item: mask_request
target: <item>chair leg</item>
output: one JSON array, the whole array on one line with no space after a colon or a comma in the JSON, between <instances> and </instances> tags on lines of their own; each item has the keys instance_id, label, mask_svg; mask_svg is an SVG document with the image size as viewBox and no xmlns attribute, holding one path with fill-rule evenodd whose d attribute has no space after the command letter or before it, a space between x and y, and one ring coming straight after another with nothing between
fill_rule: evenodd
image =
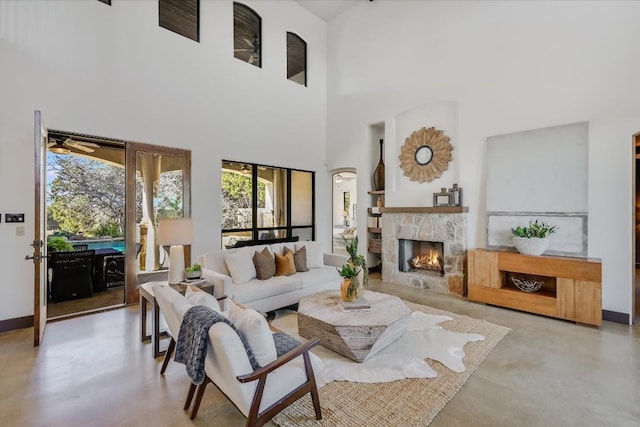
<instances>
[{"instance_id":1,"label":"chair leg","mask_svg":"<svg viewBox=\"0 0 640 427\"><path fill-rule=\"evenodd\" d=\"M205 379L203 383L198 386L196 395L196 399L192 411L190 419L193 420L197 415L199 408L205 389L207 385L211 380L207 377L205 377Z\"/></svg>"},{"instance_id":2,"label":"chair leg","mask_svg":"<svg viewBox=\"0 0 640 427\"><path fill-rule=\"evenodd\" d=\"M322 419L321 409L319 399L319 395L315 378L309 354L306 352L303 354L303 358L308 381L310 386L310 391L317 421Z\"/></svg>"},{"instance_id":3,"label":"chair leg","mask_svg":"<svg viewBox=\"0 0 640 427\"><path fill-rule=\"evenodd\" d=\"M188 410L191 404L195 390L196 390L196 385L197 384L191 383L189 387L189 388L186 400L184 405L183 410Z\"/></svg>"},{"instance_id":4,"label":"chair leg","mask_svg":"<svg viewBox=\"0 0 640 427\"><path fill-rule=\"evenodd\" d=\"M172 336L167 350L165 354L164 360L161 368L160 375L164 374L172 355L175 348L176 343L173 337Z\"/></svg>"}]
</instances>

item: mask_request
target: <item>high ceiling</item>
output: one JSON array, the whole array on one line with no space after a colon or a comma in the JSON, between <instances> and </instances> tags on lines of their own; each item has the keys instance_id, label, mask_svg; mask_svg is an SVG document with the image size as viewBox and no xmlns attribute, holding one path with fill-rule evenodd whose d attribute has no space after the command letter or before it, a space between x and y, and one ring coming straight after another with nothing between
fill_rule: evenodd
<instances>
[{"instance_id":1,"label":"high ceiling","mask_svg":"<svg viewBox=\"0 0 640 427\"><path fill-rule=\"evenodd\" d=\"M300 5L325 21L328 22L355 4L367 0L296 0Z\"/></svg>"}]
</instances>

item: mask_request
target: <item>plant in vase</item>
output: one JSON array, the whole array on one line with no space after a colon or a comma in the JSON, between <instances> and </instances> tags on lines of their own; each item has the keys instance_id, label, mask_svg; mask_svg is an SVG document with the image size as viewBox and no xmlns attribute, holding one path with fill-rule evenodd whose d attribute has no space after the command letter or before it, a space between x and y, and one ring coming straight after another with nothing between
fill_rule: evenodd
<instances>
[{"instance_id":1,"label":"plant in vase","mask_svg":"<svg viewBox=\"0 0 640 427\"><path fill-rule=\"evenodd\" d=\"M185 268L185 277L187 280L198 279L201 277L201 266L197 263L192 266Z\"/></svg>"},{"instance_id":2,"label":"plant in vase","mask_svg":"<svg viewBox=\"0 0 640 427\"><path fill-rule=\"evenodd\" d=\"M541 255L547 248L549 243L548 236L554 233L559 229L555 226L551 226L542 221L539 222L537 219L529 221L529 226L524 227L520 226L511 229L513 236L513 243L517 250L521 253L529 255Z\"/></svg>"},{"instance_id":3,"label":"plant in vase","mask_svg":"<svg viewBox=\"0 0 640 427\"><path fill-rule=\"evenodd\" d=\"M345 263L341 268L337 268L338 272L343 279L341 285L341 299L346 302L351 302L357 299L357 290L359 286L357 277L360 272L361 268L355 267L349 263Z\"/></svg>"},{"instance_id":4,"label":"plant in vase","mask_svg":"<svg viewBox=\"0 0 640 427\"><path fill-rule=\"evenodd\" d=\"M362 296L364 289L368 289L368 269L366 259L363 255L358 255L358 238L356 235L353 239L349 239L343 238L345 242L345 248L349 255L348 264L349 262L352 266L361 268L362 274L362 278L358 281L363 286L358 288L358 296Z\"/></svg>"}]
</instances>

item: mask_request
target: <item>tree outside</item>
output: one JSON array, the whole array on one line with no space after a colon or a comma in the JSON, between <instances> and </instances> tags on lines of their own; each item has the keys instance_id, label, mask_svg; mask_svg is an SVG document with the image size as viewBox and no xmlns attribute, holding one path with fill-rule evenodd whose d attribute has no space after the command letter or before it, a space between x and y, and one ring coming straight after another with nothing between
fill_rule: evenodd
<instances>
[{"instance_id":1,"label":"tree outside","mask_svg":"<svg viewBox=\"0 0 640 427\"><path fill-rule=\"evenodd\" d=\"M221 214L221 223L222 229L239 229L252 227L252 177L241 174L222 170L222 177ZM258 181L258 208L265 208L265 183Z\"/></svg>"},{"instance_id":2,"label":"tree outside","mask_svg":"<svg viewBox=\"0 0 640 427\"><path fill-rule=\"evenodd\" d=\"M79 234L89 237L111 236L115 237L124 236L125 218L125 169L99 161L71 155L59 155L48 153L48 174L49 178L48 195L48 218L51 223L58 225L58 234L70 235ZM153 195L157 218L182 218L182 171L163 172L157 191L158 195ZM142 217L142 185L136 185L136 218L139 222Z\"/></svg>"}]
</instances>

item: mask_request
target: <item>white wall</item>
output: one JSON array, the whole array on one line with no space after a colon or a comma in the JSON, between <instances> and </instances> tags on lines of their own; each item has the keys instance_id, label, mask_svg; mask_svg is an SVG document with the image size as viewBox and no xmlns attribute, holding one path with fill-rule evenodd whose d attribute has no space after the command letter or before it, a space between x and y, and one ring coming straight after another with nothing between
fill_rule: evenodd
<instances>
[{"instance_id":1,"label":"white wall","mask_svg":"<svg viewBox=\"0 0 640 427\"><path fill-rule=\"evenodd\" d=\"M33 110L41 109L47 127L192 150L192 209L196 230L195 254L220 246L220 211L219 206L221 158L316 171L316 201L331 200L331 181L324 165L326 156L326 24L293 1L244 1L263 18L263 69L256 68L233 58L233 18L231 1L202 1L200 13L200 44L158 26L157 1L114 1L111 8L97 1L1 1L0 9L0 212L26 212L25 237L15 237L15 226L0 222L0 271L4 272L0 286L0 320L30 315L33 311L32 265L22 259L32 251L29 245L33 238ZM295 32L308 43L308 88L286 79L286 31ZM331 212L318 203L316 217L319 239L325 236L324 249L331 250Z\"/></svg>"},{"instance_id":2,"label":"white wall","mask_svg":"<svg viewBox=\"0 0 640 427\"><path fill-rule=\"evenodd\" d=\"M488 136L589 120L589 256L603 258L603 309L631 314L632 265L632 134L640 131L640 28L635 21L640 14L640 2L589 1L551 2L461 2L375 1L356 5L328 24L328 159L330 168L356 167L363 183L372 157L368 125L385 121L385 162L387 180L397 174L399 147L405 139L394 130L396 116L424 105L457 105L456 135L453 156L458 163L459 181L464 190L464 205L469 207L469 247L480 247L486 239L485 194L485 149ZM426 194L424 206L430 206L432 189L417 190L407 178L400 175L393 189L387 187L386 204L392 207L392 201L403 202L407 192ZM445 127L452 122L425 113L423 126ZM431 183L437 188L452 183L444 178ZM361 198L368 188L359 188Z\"/></svg>"}]
</instances>

